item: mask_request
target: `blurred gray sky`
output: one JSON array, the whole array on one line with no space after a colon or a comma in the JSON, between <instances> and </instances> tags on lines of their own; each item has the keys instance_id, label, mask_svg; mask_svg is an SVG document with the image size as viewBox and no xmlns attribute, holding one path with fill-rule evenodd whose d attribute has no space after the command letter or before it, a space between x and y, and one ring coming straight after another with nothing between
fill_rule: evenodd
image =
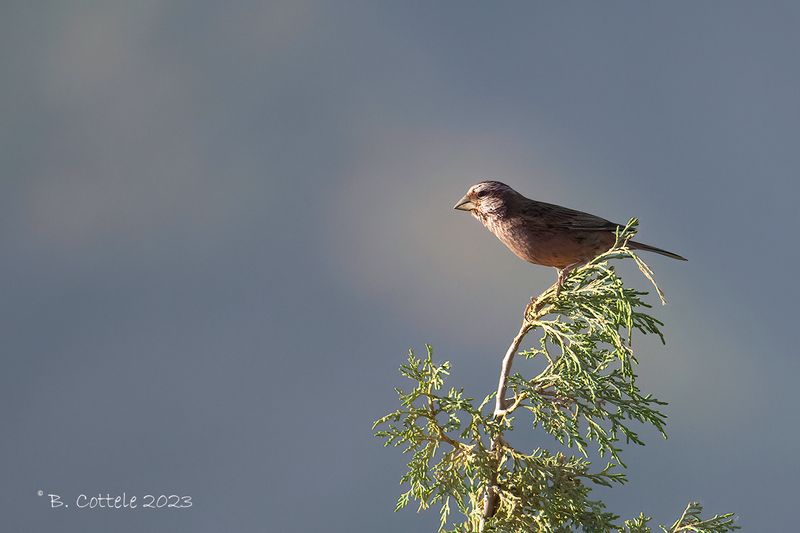
<instances>
[{"instance_id":1,"label":"blurred gray sky","mask_svg":"<svg viewBox=\"0 0 800 533\"><path fill-rule=\"evenodd\" d=\"M4 2L0 10L0 165L3 371L0 375L2 520L5 531L118 532L162 531L385 532L435 529L436 514L392 513L403 459L371 437L370 422L394 406L399 367L409 347L433 343L438 357L454 362L452 383L481 398L495 383L499 361L530 295L551 283L554 273L517 260L470 217L452 210L453 203L481 176L503 180L527 195L622 221L639 216L642 240L686 255L689 263L649 258L671 304L655 311L667 324L668 345L639 341L642 385L670 403L667 442L646 431L648 446L628 451L630 485L601 493L613 511L629 518L643 511L663 522L672 520L689 499L700 499L710 511L736 511L747 531L782 532L794 529L795 486L799 472L796 380L800 366L794 334L798 290L796 285L800 100L800 6L792 2L546 3L410 2ZM187 511L50 511L38 489L72 498L81 493L189 494L195 506Z\"/></svg>"}]
</instances>

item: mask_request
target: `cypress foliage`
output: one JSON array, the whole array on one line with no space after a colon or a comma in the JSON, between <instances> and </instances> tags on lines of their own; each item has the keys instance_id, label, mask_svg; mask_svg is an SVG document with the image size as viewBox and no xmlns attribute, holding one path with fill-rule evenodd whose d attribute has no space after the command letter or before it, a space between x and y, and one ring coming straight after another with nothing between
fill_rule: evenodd
<instances>
[{"instance_id":1,"label":"cypress foliage","mask_svg":"<svg viewBox=\"0 0 800 533\"><path fill-rule=\"evenodd\" d=\"M637 385L636 358L632 342L634 334L657 335L663 343L662 323L650 314L651 307L642 298L648 294L625 286L610 261L632 260L652 284L663 304L664 298L649 267L626 245L636 232L637 221L633 218L618 234L613 248L569 274L559 291L553 286L527 304L520 329L503 360L498 389L478 402L466 396L463 389L444 387L450 368L450 362L435 363L430 345L424 358L411 353L399 372L412 383L405 389L396 389L401 407L374 422L375 433L389 446L401 447L410 458L401 482L407 489L398 499L396 511L413 503L420 510L438 507L441 532L566 532L570 531L643 533L651 531L650 518L644 515L623 522L601 502L591 497L592 485L610 486L626 482L622 457L624 443L644 444L636 431L636 425L651 425L665 436L665 415L659 410L665 403L641 391ZM668 533L691 532L720 533L739 529L731 513L703 519L701 505L690 503L674 524L659 528ZM508 443L508 434L524 426L550 434L563 445L557 450L539 448L523 452ZM515 355L542 361L543 370L531 377L510 372ZM588 455L593 451L607 463L600 468L593 467ZM520 351L520 345L529 336L532 347Z\"/></svg>"}]
</instances>

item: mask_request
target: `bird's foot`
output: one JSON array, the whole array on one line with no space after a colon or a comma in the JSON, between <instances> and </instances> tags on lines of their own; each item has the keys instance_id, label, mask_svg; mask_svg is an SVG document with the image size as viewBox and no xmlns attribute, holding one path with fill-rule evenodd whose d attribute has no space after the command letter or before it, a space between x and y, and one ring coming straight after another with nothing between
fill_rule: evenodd
<instances>
[{"instance_id":1,"label":"bird's foot","mask_svg":"<svg viewBox=\"0 0 800 533\"><path fill-rule=\"evenodd\" d=\"M576 262L565 267L557 270L558 274L555 291L556 298L558 298L562 286L566 279L568 275L573 269L581 264L581 262Z\"/></svg>"},{"instance_id":2,"label":"bird's foot","mask_svg":"<svg viewBox=\"0 0 800 533\"><path fill-rule=\"evenodd\" d=\"M566 278L568 271L569 273L569 267L558 270L558 275L555 287L555 297L558 298L560 294L561 288Z\"/></svg>"}]
</instances>

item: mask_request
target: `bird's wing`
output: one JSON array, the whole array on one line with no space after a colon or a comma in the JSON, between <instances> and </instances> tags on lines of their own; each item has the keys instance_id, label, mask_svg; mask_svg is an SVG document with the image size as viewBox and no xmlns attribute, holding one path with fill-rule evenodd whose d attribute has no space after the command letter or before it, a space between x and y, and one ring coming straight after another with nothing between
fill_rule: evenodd
<instances>
[{"instance_id":1,"label":"bird's wing","mask_svg":"<svg viewBox=\"0 0 800 533\"><path fill-rule=\"evenodd\" d=\"M541 221L545 226L574 231L615 231L620 225L594 215L553 204L542 202L536 202L539 213L538 216L541 217Z\"/></svg>"}]
</instances>

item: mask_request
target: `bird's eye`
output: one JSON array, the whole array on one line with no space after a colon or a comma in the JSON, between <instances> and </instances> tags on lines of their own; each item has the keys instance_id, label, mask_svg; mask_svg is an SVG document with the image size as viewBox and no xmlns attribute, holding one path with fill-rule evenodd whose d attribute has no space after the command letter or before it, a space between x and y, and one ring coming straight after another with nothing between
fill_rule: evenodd
<instances>
[{"instance_id":1,"label":"bird's eye","mask_svg":"<svg viewBox=\"0 0 800 533\"><path fill-rule=\"evenodd\" d=\"M479 198L485 197L488 193L488 191L486 190L481 190L476 192L476 196Z\"/></svg>"}]
</instances>

